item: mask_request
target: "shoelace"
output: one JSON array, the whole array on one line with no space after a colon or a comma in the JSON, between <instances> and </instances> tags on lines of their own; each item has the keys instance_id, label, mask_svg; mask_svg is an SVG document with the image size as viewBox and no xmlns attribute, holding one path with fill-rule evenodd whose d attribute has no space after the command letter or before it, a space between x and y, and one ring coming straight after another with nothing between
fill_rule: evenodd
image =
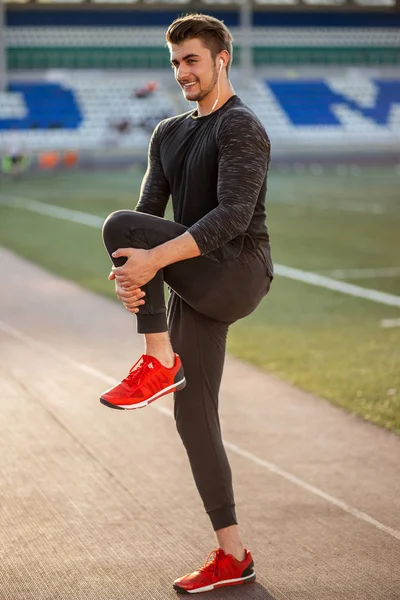
<instances>
[{"instance_id":1,"label":"shoelace","mask_svg":"<svg viewBox=\"0 0 400 600\"><path fill-rule=\"evenodd\" d=\"M133 365L124 381L126 381L131 385L135 384L140 385L151 373L149 366L152 362L153 369L152 370L154 373L159 367L150 356L142 355L137 362Z\"/></svg>"},{"instance_id":2,"label":"shoelace","mask_svg":"<svg viewBox=\"0 0 400 600\"><path fill-rule=\"evenodd\" d=\"M203 566L199 570L199 572L212 572L218 578L218 570L220 555L219 549L211 551L208 556Z\"/></svg>"}]
</instances>

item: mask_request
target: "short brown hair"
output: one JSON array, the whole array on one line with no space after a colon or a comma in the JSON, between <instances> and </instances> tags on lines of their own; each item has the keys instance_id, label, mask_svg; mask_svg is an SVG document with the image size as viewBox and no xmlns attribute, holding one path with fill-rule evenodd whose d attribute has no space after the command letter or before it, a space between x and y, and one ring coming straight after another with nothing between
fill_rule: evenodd
<instances>
[{"instance_id":1,"label":"short brown hair","mask_svg":"<svg viewBox=\"0 0 400 600\"><path fill-rule=\"evenodd\" d=\"M232 60L232 43L233 39L231 33L223 22L211 16L197 13L193 13L177 18L169 27L166 33L166 40L168 44L180 44L187 40L197 38L201 39L205 47L209 49L214 60L219 52L225 50L228 52L230 57L226 69L228 73Z\"/></svg>"}]
</instances>

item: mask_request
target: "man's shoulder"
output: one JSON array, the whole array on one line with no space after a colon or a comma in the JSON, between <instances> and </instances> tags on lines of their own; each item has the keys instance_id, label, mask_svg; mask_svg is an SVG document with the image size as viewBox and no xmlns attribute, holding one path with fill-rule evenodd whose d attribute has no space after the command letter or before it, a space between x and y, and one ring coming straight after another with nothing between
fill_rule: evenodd
<instances>
[{"instance_id":1,"label":"man's shoulder","mask_svg":"<svg viewBox=\"0 0 400 600\"><path fill-rule=\"evenodd\" d=\"M163 132L167 131L172 127L179 125L185 122L191 115L193 112L192 110L187 112L177 115L163 119L156 127L157 131L162 134Z\"/></svg>"},{"instance_id":2,"label":"man's shoulder","mask_svg":"<svg viewBox=\"0 0 400 600\"><path fill-rule=\"evenodd\" d=\"M239 122L244 124L255 123L259 127L263 128L264 130L264 126L259 119L254 111L237 96L236 95L235 101L231 103L227 109L222 116L222 120L225 121Z\"/></svg>"},{"instance_id":3,"label":"man's shoulder","mask_svg":"<svg viewBox=\"0 0 400 600\"><path fill-rule=\"evenodd\" d=\"M268 138L264 125L259 118L250 107L245 104L239 97L236 97L234 102L231 103L227 109L221 116L220 126L222 126L222 130L230 131L234 130L237 131L242 130L247 133L251 132L259 134Z\"/></svg>"}]
</instances>

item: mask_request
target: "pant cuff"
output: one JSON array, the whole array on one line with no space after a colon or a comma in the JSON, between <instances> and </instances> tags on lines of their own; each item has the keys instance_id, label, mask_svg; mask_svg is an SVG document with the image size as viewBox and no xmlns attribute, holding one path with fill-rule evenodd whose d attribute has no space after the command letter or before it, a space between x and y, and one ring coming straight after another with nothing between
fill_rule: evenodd
<instances>
[{"instance_id":1,"label":"pant cuff","mask_svg":"<svg viewBox=\"0 0 400 600\"><path fill-rule=\"evenodd\" d=\"M208 512L212 525L215 531L224 528L237 524L237 521L235 509L235 505L230 506L226 507L220 509Z\"/></svg>"},{"instance_id":2,"label":"pant cuff","mask_svg":"<svg viewBox=\"0 0 400 600\"><path fill-rule=\"evenodd\" d=\"M137 330L139 334L158 333L167 332L168 330L166 311L165 312L154 314L137 314Z\"/></svg>"}]
</instances>

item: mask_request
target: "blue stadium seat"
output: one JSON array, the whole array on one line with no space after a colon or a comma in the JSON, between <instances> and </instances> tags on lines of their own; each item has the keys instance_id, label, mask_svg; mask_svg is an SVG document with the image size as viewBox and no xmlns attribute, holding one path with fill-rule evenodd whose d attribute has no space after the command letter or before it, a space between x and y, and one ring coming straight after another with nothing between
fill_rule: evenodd
<instances>
[{"instance_id":1,"label":"blue stadium seat","mask_svg":"<svg viewBox=\"0 0 400 600\"><path fill-rule=\"evenodd\" d=\"M400 81L377 79L372 81L377 88L377 94L375 105L369 108L362 106L352 99L331 89L326 81L320 80L293 82L268 80L266 83L272 91L293 125L298 126L343 126L340 120L333 110L333 105L343 105L379 125L388 126L390 111L393 104L400 104Z\"/></svg>"},{"instance_id":2,"label":"blue stadium seat","mask_svg":"<svg viewBox=\"0 0 400 600\"><path fill-rule=\"evenodd\" d=\"M18 93L22 95L26 104L27 112L26 116L12 119L0 119L0 129L52 129L77 129L82 122L82 116L73 92L69 89L64 89L60 84L54 83L12 83L9 87L10 92Z\"/></svg>"}]
</instances>

